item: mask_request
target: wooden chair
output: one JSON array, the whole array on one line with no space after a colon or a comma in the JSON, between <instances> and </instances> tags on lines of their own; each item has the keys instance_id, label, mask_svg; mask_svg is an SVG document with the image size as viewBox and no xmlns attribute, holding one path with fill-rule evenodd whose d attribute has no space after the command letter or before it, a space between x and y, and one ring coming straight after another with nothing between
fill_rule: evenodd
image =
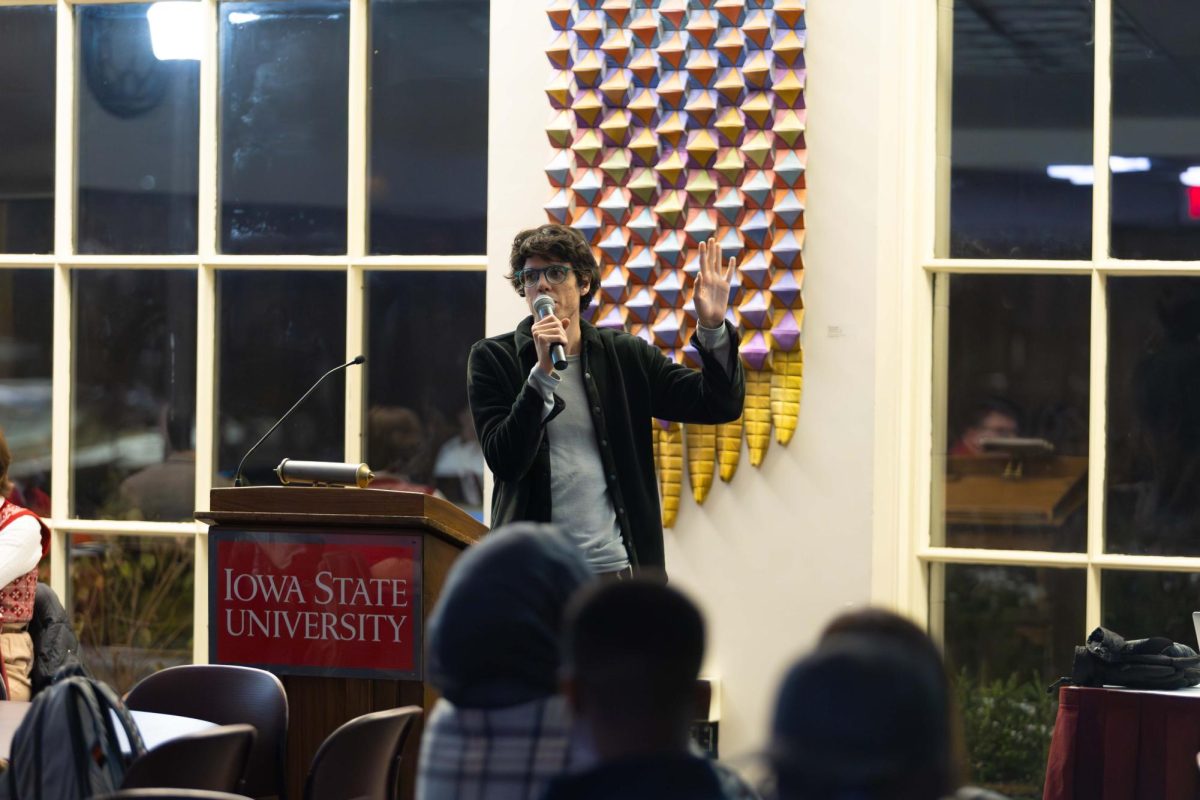
<instances>
[{"instance_id":1,"label":"wooden chair","mask_svg":"<svg viewBox=\"0 0 1200 800\"><path fill-rule=\"evenodd\" d=\"M346 722L326 738L314 757L305 785L304 800L350 800L367 797L383 800L395 800L402 753L413 724L423 712L419 707L410 706L363 715Z\"/></svg>"}]
</instances>

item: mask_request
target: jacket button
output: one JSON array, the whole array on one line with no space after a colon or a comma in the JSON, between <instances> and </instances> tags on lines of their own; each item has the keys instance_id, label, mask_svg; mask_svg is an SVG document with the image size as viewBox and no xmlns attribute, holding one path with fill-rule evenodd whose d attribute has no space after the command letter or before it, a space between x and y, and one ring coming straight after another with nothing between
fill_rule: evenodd
<instances>
[{"instance_id":1,"label":"jacket button","mask_svg":"<svg viewBox=\"0 0 1200 800\"><path fill-rule=\"evenodd\" d=\"M590 380L591 379L591 375L590 372L585 372L585 378Z\"/></svg>"},{"instance_id":2,"label":"jacket button","mask_svg":"<svg viewBox=\"0 0 1200 800\"><path fill-rule=\"evenodd\" d=\"M617 512L618 514L619 515L624 516L625 512L623 508L618 508Z\"/></svg>"},{"instance_id":3,"label":"jacket button","mask_svg":"<svg viewBox=\"0 0 1200 800\"><path fill-rule=\"evenodd\" d=\"M616 477L615 473L610 473L609 472L608 477L610 481L615 481Z\"/></svg>"},{"instance_id":4,"label":"jacket button","mask_svg":"<svg viewBox=\"0 0 1200 800\"><path fill-rule=\"evenodd\" d=\"M608 444L606 439L602 439L601 438L600 443L602 447L606 447Z\"/></svg>"},{"instance_id":5,"label":"jacket button","mask_svg":"<svg viewBox=\"0 0 1200 800\"><path fill-rule=\"evenodd\" d=\"M599 406L594 406L592 411L596 414L600 414L601 410Z\"/></svg>"}]
</instances>

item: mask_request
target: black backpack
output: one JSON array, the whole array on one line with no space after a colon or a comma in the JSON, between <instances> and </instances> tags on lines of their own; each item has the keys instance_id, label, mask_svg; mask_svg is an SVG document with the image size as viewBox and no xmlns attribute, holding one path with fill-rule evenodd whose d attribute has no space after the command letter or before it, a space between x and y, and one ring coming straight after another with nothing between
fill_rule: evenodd
<instances>
[{"instance_id":1,"label":"black backpack","mask_svg":"<svg viewBox=\"0 0 1200 800\"><path fill-rule=\"evenodd\" d=\"M145 752L139 732L124 704L107 685L79 674L77 668L60 670L52 684L34 698L30 709L13 735L8 775L10 794L16 800L79 800L119 790L128 763Z\"/></svg>"},{"instance_id":2,"label":"black backpack","mask_svg":"<svg viewBox=\"0 0 1200 800\"><path fill-rule=\"evenodd\" d=\"M1118 634L1099 626L1089 635L1085 646L1075 648L1072 676L1062 678L1050 687L1051 691L1063 684L1093 687L1108 685L1139 689L1172 690L1200 684L1200 656L1192 648L1163 637L1156 637L1127 641Z\"/></svg>"}]
</instances>

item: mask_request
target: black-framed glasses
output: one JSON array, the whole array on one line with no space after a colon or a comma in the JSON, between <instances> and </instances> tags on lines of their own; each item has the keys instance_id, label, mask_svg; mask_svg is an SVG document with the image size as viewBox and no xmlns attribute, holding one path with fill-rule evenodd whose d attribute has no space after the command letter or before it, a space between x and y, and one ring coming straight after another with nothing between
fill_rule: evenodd
<instances>
[{"instance_id":1,"label":"black-framed glasses","mask_svg":"<svg viewBox=\"0 0 1200 800\"><path fill-rule=\"evenodd\" d=\"M555 285L563 283L572 270L569 266L556 264L540 268L525 268L515 273L518 279L525 287L532 287L538 284L543 273L550 284Z\"/></svg>"}]
</instances>

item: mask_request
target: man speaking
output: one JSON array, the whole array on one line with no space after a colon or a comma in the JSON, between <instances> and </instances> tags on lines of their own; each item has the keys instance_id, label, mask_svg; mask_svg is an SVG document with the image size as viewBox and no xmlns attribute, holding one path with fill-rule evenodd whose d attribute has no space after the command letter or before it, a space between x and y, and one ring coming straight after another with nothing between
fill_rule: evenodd
<instances>
[{"instance_id":1,"label":"man speaking","mask_svg":"<svg viewBox=\"0 0 1200 800\"><path fill-rule=\"evenodd\" d=\"M635 571L663 572L664 554L661 515L652 445L651 418L711 425L731 421L741 415L745 391L735 332L725 320L735 259L723 268L715 240L700 244L700 267L692 291L699 328L691 340L704 363L700 372L670 361L658 349L627 333L599 329L580 319L600 284L599 269L590 247L578 230L549 223L517 234L511 247L509 279L532 311L513 331L475 343L468 361L468 394L478 437L493 477L492 526L523 520L556 523L578 545L594 571L602 575L629 576Z\"/></svg>"}]
</instances>

